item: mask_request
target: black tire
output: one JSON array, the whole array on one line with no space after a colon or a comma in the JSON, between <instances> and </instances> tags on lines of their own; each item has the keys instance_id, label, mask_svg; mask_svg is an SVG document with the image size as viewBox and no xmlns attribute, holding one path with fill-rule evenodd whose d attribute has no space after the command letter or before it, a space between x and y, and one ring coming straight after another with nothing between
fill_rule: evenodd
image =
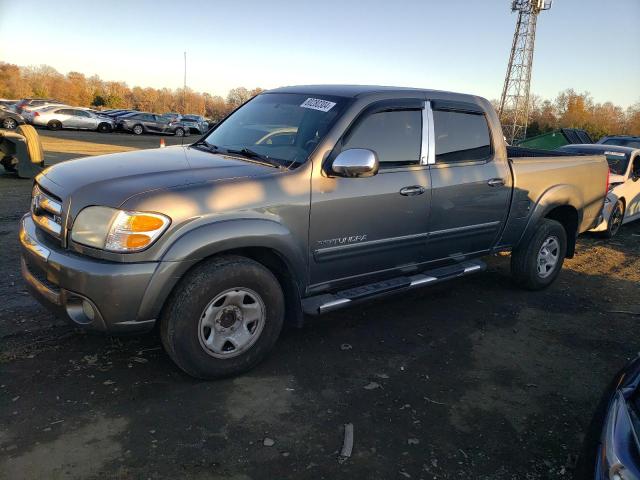
<instances>
[{"instance_id":1,"label":"black tire","mask_svg":"<svg viewBox=\"0 0 640 480\"><path fill-rule=\"evenodd\" d=\"M50 120L52 121L48 122L47 126L49 130L60 130L62 127L62 125L60 121L56 120Z\"/></svg>"},{"instance_id":2,"label":"black tire","mask_svg":"<svg viewBox=\"0 0 640 480\"><path fill-rule=\"evenodd\" d=\"M285 309L284 295L278 281L272 273L261 264L245 257L229 255L217 257L199 264L182 279L173 291L164 308L160 320L160 331L163 345L168 354L181 369L193 377L204 379L220 378L239 374L250 369L263 360L276 343L283 325ZM206 309L215 298L237 288L248 289L258 295L264 307L262 328L248 348L230 358L218 358L202 344L201 333L201 323Z\"/></svg>"},{"instance_id":3,"label":"black tire","mask_svg":"<svg viewBox=\"0 0 640 480\"><path fill-rule=\"evenodd\" d=\"M105 122L103 122L99 124L97 128L97 131L101 133L108 133L112 131L112 128L110 124Z\"/></svg>"},{"instance_id":4,"label":"black tire","mask_svg":"<svg viewBox=\"0 0 640 480\"><path fill-rule=\"evenodd\" d=\"M135 135L141 135L143 132L144 134L144 128L142 125L138 124L137 124L133 126L132 131Z\"/></svg>"},{"instance_id":5,"label":"black tire","mask_svg":"<svg viewBox=\"0 0 640 480\"><path fill-rule=\"evenodd\" d=\"M179 127L177 128L176 128L174 132L175 136L181 137L185 136L185 131L183 128Z\"/></svg>"},{"instance_id":6,"label":"black tire","mask_svg":"<svg viewBox=\"0 0 640 480\"><path fill-rule=\"evenodd\" d=\"M607 223L607 229L600 234L605 238L613 238L618 232L622 224L624 218L625 208L624 204L622 200L618 200L613 208L611 214Z\"/></svg>"},{"instance_id":7,"label":"black tire","mask_svg":"<svg viewBox=\"0 0 640 480\"><path fill-rule=\"evenodd\" d=\"M10 117L6 117L2 122L2 128L10 130L13 130L17 128L18 123L15 119Z\"/></svg>"},{"instance_id":8,"label":"black tire","mask_svg":"<svg viewBox=\"0 0 640 480\"><path fill-rule=\"evenodd\" d=\"M539 290L548 287L557 277L562 268L567 248L567 236L564 227L557 221L545 218L539 224L535 232L528 241L513 251L511 257L511 273L516 284L529 290ZM554 265L545 272L539 272L539 256L542 252L543 245L547 245L550 241L550 246L557 255L557 259ZM540 266L544 270L547 266Z\"/></svg>"}]
</instances>

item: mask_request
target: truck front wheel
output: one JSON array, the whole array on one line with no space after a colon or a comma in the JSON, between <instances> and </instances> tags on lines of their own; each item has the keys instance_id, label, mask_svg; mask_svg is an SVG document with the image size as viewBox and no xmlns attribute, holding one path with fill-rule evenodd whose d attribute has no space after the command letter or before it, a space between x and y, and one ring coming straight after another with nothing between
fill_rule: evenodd
<instances>
[{"instance_id":1,"label":"truck front wheel","mask_svg":"<svg viewBox=\"0 0 640 480\"><path fill-rule=\"evenodd\" d=\"M531 238L512 252L511 261L511 271L515 282L524 288L531 290L539 290L547 287L556 279L562 267L566 253L567 245L567 238L565 229L558 221L544 218Z\"/></svg>"},{"instance_id":2,"label":"truck front wheel","mask_svg":"<svg viewBox=\"0 0 640 480\"><path fill-rule=\"evenodd\" d=\"M282 328L285 308L284 296L278 281L272 273L261 264L245 257L235 256L222 256L205 262L195 267L178 285L168 301L160 320L161 337L166 351L178 366L188 374L198 378L211 379L235 375L250 369L262 360L274 346Z\"/></svg>"}]
</instances>

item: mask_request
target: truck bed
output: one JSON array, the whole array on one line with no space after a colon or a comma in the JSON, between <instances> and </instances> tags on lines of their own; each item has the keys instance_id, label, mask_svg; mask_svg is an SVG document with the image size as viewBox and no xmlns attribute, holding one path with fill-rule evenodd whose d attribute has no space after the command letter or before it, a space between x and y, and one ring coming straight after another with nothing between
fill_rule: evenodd
<instances>
[{"instance_id":1,"label":"truck bed","mask_svg":"<svg viewBox=\"0 0 640 480\"><path fill-rule=\"evenodd\" d=\"M576 155L571 153L512 147L507 147L508 158L513 177L514 193L508 228L524 229L519 223L529 223L528 215L540 202L543 196L547 197L551 189L555 190L566 204L574 206L578 211L582 210L582 218L578 219L578 234L588 230L599 217L603 204L606 187L608 166L605 157L600 155Z\"/></svg>"},{"instance_id":2,"label":"truck bed","mask_svg":"<svg viewBox=\"0 0 640 480\"><path fill-rule=\"evenodd\" d=\"M513 146L506 146L507 152L507 156L510 158L539 157L551 157L572 156L576 156L576 153L566 152L554 151Z\"/></svg>"}]
</instances>

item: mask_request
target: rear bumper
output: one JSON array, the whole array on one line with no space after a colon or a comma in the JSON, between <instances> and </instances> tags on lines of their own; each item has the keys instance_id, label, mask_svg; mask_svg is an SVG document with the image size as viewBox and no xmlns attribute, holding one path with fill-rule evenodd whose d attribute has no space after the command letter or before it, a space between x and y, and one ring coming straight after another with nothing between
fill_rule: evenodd
<instances>
[{"instance_id":1,"label":"rear bumper","mask_svg":"<svg viewBox=\"0 0 640 480\"><path fill-rule=\"evenodd\" d=\"M142 332L150 330L155 323L155 319L139 315L140 307L144 302L147 288L159 264L154 262L144 263L121 263L107 262L78 255L58 247L54 247L43 238L44 234L37 230L33 221L28 214L22 218L19 236L21 244L21 265L22 275L31 294L48 309L78 326L90 330L118 333Z\"/></svg>"}]
</instances>

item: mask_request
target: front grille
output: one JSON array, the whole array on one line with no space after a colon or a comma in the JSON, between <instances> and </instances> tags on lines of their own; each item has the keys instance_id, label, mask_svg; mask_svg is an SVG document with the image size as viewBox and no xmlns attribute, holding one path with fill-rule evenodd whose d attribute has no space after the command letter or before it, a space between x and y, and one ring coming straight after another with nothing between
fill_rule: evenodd
<instances>
[{"instance_id":1,"label":"front grille","mask_svg":"<svg viewBox=\"0 0 640 480\"><path fill-rule=\"evenodd\" d=\"M61 239L62 235L62 200L44 189L35 183L32 194L31 207L31 215L35 223L43 230L57 239Z\"/></svg>"}]
</instances>

